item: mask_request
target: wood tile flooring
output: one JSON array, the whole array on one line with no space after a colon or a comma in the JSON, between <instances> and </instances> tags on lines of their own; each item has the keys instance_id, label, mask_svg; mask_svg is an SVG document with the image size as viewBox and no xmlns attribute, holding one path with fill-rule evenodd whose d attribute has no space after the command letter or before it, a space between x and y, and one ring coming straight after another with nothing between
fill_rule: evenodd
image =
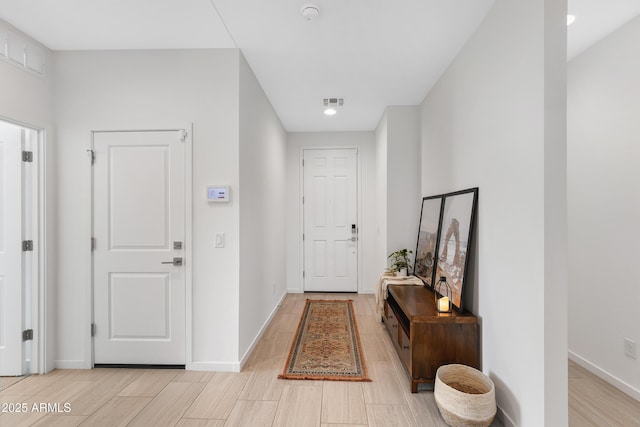
<instances>
[{"instance_id":1,"label":"wood tile flooring","mask_svg":"<svg viewBox=\"0 0 640 427\"><path fill-rule=\"evenodd\" d=\"M242 373L124 369L56 370L46 375L35 375L24 378L0 378L0 403L26 403L27 413L4 413L0 415L0 426L178 426L185 427L260 426L324 427L399 426L444 426L431 392L410 393L408 378L381 323L376 320L373 295L331 294L291 294L286 297ZM373 383L278 380L277 376L282 370L306 298L322 299L353 299L366 363ZM572 385L570 380L570 393L584 397L570 399L573 426L603 426L608 424L593 424L606 415L592 415L598 399L581 393L585 387ZM70 403L69 413L36 412L31 410L34 403L60 403L60 411L64 411L63 403ZM582 380L590 375L570 366L570 373ZM596 421L581 424L583 415ZM613 410L634 412L628 408L615 406ZM624 420L638 420L631 415ZM502 426L497 420L492 426ZM610 424L635 426L639 424Z\"/></svg>"},{"instance_id":2,"label":"wood tile flooring","mask_svg":"<svg viewBox=\"0 0 640 427\"><path fill-rule=\"evenodd\" d=\"M628 427L640 427L640 403L617 389L608 383L592 374L585 369L570 360L568 369L569 375L569 427L600 427L605 426Z\"/></svg>"}]
</instances>

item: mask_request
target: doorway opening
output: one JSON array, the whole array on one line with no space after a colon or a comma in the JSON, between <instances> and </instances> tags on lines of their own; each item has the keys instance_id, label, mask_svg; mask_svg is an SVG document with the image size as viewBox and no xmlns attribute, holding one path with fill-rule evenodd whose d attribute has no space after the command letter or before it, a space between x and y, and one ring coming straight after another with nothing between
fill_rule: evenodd
<instances>
[{"instance_id":1,"label":"doorway opening","mask_svg":"<svg viewBox=\"0 0 640 427\"><path fill-rule=\"evenodd\" d=\"M42 151L43 131L0 118L0 327L0 375L17 376L44 372L44 349L41 345L44 329L39 320L43 305L40 289L43 284L42 268L44 244L44 219L41 213L42 199Z\"/></svg>"}]
</instances>

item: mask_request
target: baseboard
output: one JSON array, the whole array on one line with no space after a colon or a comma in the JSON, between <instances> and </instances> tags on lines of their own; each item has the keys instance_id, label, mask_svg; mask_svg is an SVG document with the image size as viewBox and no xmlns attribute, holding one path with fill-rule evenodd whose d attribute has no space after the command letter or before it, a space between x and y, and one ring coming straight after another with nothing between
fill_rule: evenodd
<instances>
[{"instance_id":1,"label":"baseboard","mask_svg":"<svg viewBox=\"0 0 640 427\"><path fill-rule=\"evenodd\" d=\"M271 322L275 314L286 297L288 292L286 290L274 307L272 311L266 320L258 333L243 356L240 361L240 371L243 369L248 360L260 339L261 339L264 333Z\"/></svg>"},{"instance_id":2,"label":"baseboard","mask_svg":"<svg viewBox=\"0 0 640 427\"><path fill-rule=\"evenodd\" d=\"M288 289L287 288L287 293L297 294L304 293L304 291L300 288L296 288L290 289L292 288Z\"/></svg>"},{"instance_id":3,"label":"baseboard","mask_svg":"<svg viewBox=\"0 0 640 427\"><path fill-rule=\"evenodd\" d=\"M240 362L192 362L190 370L197 371L208 371L231 372L240 372Z\"/></svg>"},{"instance_id":4,"label":"baseboard","mask_svg":"<svg viewBox=\"0 0 640 427\"><path fill-rule=\"evenodd\" d=\"M640 391L624 381L604 370L570 350L569 349L568 354L569 359L587 370L629 396L635 400L640 401Z\"/></svg>"},{"instance_id":5,"label":"baseboard","mask_svg":"<svg viewBox=\"0 0 640 427\"><path fill-rule=\"evenodd\" d=\"M514 427L518 426L516 424L507 414L500 406L497 406L497 411L496 418L501 421L504 426L505 427Z\"/></svg>"},{"instance_id":6,"label":"baseboard","mask_svg":"<svg viewBox=\"0 0 640 427\"><path fill-rule=\"evenodd\" d=\"M91 369L91 365L83 360L54 360L54 369Z\"/></svg>"}]
</instances>

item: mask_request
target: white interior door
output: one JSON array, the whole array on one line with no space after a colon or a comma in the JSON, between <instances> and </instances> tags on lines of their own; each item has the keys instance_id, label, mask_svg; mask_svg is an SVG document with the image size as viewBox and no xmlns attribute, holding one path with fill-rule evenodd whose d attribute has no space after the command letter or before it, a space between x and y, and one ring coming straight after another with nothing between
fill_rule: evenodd
<instances>
[{"instance_id":1,"label":"white interior door","mask_svg":"<svg viewBox=\"0 0 640 427\"><path fill-rule=\"evenodd\" d=\"M357 292L357 226L357 149L320 150L304 150L303 157L304 181L303 218L304 224L304 291L347 292Z\"/></svg>"},{"instance_id":2,"label":"white interior door","mask_svg":"<svg viewBox=\"0 0 640 427\"><path fill-rule=\"evenodd\" d=\"M144 132L94 132L94 139L94 279L94 363L99 364L185 364L185 273L184 269L185 211L185 153L183 131L148 131ZM182 263L171 263L180 258Z\"/></svg>"},{"instance_id":3,"label":"white interior door","mask_svg":"<svg viewBox=\"0 0 640 427\"><path fill-rule=\"evenodd\" d=\"M25 373L24 345L22 339L24 302L23 297L23 257L22 246L23 214L22 149L24 142L24 132L20 127L0 122L0 375L7 376L21 375Z\"/></svg>"}]
</instances>

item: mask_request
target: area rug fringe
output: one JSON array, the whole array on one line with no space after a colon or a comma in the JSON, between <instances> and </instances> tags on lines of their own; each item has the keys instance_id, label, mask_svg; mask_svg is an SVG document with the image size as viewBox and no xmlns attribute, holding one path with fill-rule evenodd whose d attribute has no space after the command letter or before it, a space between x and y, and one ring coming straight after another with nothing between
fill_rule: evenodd
<instances>
[{"instance_id":1,"label":"area rug fringe","mask_svg":"<svg viewBox=\"0 0 640 427\"><path fill-rule=\"evenodd\" d=\"M299 321L282 374L278 375L278 379L297 380L315 380L338 381L347 381L370 382L368 376L363 354L362 347L353 306L353 300L319 300L307 299L306 303ZM360 366L359 372L344 374L337 373L329 374L331 373L292 372L293 368L292 358L299 356L295 353L300 350L305 337L304 323L313 303L329 303L348 304L348 309L347 322L352 331L351 335L355 335L355 340L352 344L358 348L351 348L353 358L356 360L356 366Z\"/></svg>"}]
</instances>

